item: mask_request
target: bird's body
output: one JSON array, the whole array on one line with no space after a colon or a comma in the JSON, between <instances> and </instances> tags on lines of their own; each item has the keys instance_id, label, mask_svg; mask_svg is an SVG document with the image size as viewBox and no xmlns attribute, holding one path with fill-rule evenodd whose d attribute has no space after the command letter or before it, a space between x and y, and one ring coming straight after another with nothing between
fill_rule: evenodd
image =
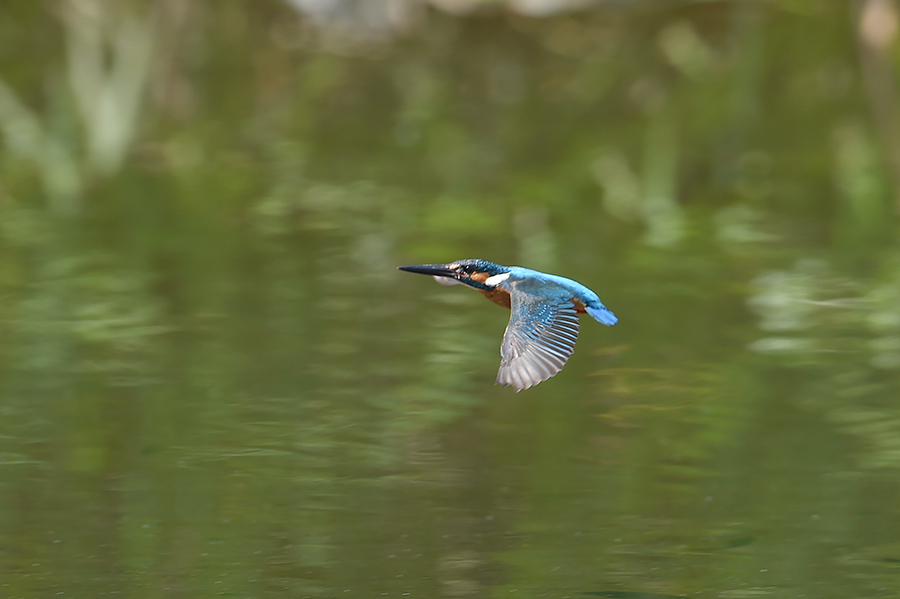
<instances>
[{"instance_id":1,"label":"bird's body","mask_svg":"<svg viewBox=\"0 0 900 599\"><path fill-rule=\"evenodd\" d=\"M578 332L578 313L586 313L602 324L612 326L619 320L601 301L597 294L574 280L517 266L507 267L479 259L469 259L445 264L430 264L398 267L406 271L433 275L437 281L448 285L463 284L475 288L493 302L511 309L511 314L501 347L502 360L496 383L512 386L519 390L528 388L556 375L563 367L573 351Z\"/></svg>"}]
</instances>

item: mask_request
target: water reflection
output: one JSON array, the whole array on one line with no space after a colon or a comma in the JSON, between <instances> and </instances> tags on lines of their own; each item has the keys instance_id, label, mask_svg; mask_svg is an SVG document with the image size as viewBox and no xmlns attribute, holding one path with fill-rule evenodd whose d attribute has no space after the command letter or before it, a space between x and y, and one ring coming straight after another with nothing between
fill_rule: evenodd
<instances>
[{"instance_id":1,"label":"water reflection","mask_svg":"<svg viewBox=\"0 0 900 599\"><path fill-rule=\"evenodd\" d=\"M893 29L896 2L873 0L848 13L846 7L788 2L606 5L533 19L519 2L465 17L421 9L399 29L358 39L323 16L304 20L291 5L124 4L99 12L97 2L64 3L58 14L35 2L0 7L0 426L0 587L8 596L139 594L193 597L215 593L251 597L478 597L871 596L896 594L897 532L890 524L898 505L900 306L891 120ZM471 255L563 273L593 287L623 318L615 329L585 328L564 374L521 395L492 386L507 312L464 290L414 285L393 267ZM390 6L342 5L394 20Z\"/></svg>"}]
</instances>

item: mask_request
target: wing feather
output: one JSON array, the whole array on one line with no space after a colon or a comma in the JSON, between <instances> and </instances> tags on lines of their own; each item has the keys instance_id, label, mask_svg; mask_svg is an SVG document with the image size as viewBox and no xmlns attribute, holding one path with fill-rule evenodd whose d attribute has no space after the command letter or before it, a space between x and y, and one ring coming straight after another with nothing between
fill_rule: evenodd
<instances>
[{"instance_id":1,"label":"wing feather","mask_svg":"<svg viewBox=\"0 0 900 599\"><path fill-rule=\"evenodd\" d=\"M513 288L511 292L511 314L501 347L501 363L496 383L503 385L511 385L519 392L554 376L562 369L573 352L579 329L579 322L573 302L556 300L529 294Z\"/></svg>"}]
</instances>

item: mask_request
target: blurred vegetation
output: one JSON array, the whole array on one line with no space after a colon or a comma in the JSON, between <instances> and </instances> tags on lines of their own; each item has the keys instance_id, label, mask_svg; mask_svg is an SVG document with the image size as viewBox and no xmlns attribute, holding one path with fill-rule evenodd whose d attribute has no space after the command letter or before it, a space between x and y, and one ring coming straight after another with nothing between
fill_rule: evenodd
<instances>
[{"instance_id":1,"label":"blurred vegetation","mask_svg":"<svg viewBox=\"0 0 900 599\"><path fill-rule=\"evenodd\" d=\"M334 3L245 3L70 0L56 3L9 2L0 7L0 576L8 596L112 593L194 597L212 591L244 596L465 596L716 592L729 597L793 593L795 585L818 597L866 596L896 589L897 532L884 525L900 499L900 269L896 3L892 0L849 3L710 2L555 3L540 17L523 2L398 2L399 18L380 3ZM505 315L476 296L400 278L393 266L472 256L559 272L592 286L622 319L610 332L584 327L580 348L562 376L516 398L491 388Z\"/></svg>"}]
</instances>

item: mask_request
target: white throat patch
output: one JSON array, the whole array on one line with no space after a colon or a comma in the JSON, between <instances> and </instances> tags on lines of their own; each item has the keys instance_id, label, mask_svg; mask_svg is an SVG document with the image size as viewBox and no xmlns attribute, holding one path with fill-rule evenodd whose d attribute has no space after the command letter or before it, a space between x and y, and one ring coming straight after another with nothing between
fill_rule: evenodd
<instances>
[{"instance_id":1,"label":"white throat patch","mask_svg":"<svg viewBox=\"0 0 900 599\"><path fill-rule=\"evenodd\" d=\"M484 282L484 284L490 287L495 287L510 277L510 273L508 272L488 277Z\"/></svg>"},{"instance_id":2,"label":"white throat patch","mask_svg":"<svg viewBox=\"0 0 900 599\"><path fill-rule=\"evenodd\" d=\"M453 278L441 276L432 276L439 284L447 286L452 286L461 284L461 281Z\"/></svg>"}]
</instances>

